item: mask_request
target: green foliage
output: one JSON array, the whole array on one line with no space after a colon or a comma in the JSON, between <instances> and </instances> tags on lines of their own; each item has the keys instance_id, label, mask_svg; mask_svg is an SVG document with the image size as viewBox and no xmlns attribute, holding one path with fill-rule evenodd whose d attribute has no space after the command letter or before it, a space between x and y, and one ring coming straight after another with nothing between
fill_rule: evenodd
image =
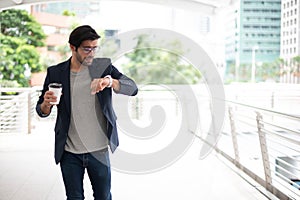
<instances>
[{"instance_id":1,"label":"green foliage","mask_svg":"<svg viewBox=\"0 0 300 200\"><path fill-rule=\"evenodd\" d=\"M265 81L272 81L277 82L279 81L280 73L280 68L278 64L278 63L275 62L277 61L270 63L264 63L260 66L258 66L256 73L256 79L258 82Z\"/></svg>"},{"instance_id":2,"label":"green foliage","mask_svg":"<svg viewBox=\"0 0 300 200\"><path fill-rule=\"evenodd\" d=\"M5 88L15 87L19 87L20 86L17 82L17 81L4 80L0 80L0 87Z\"/></svg>"},{"instance_id":3,"label":"green foliage","mask_svg":"<svg viewBox=\"0 0 300 200\"><path fill-rule=\"evenodd\" d=\"M271 81L278 82L280 77L280 69L283 64L284 63L282 59L279 58L273 62L266 63L262 63L261 65L256 64L255 76L256 82L258 82ZM251 77L252 65L250 64L241 64L238 69L238 79L240 80L235 80L236 76L235 75L235 66L236 65L232 64L227 67L227 71L225 79L225 83L229 83L234 81L245 82L249 82L251 81Z\"/></svg>"},{"instance_id":4,"label":"green foliage","mask_svg":"<svg viewBox=\"0 0 300 200\"><path fill-rule=\"evenodd\" d=\"M295 56L293 59L293 65L294 63L293 70L295 72L299 72L300 68L300 56Z\"/></svg>"},{"instance_id":5,"label":"green foliage","mask_svg":"<svg viewBox=\"0 0 300 200\"><path fill-rule=\"evenodd\" d=\"M123 65L124 72L134 79L138 84L193 84L198 83L201 79L201 75L199 71L187 62L183 60L181 56L177 54L164 49L151 48L153 46L147 35L140 35L137 39L137 43L136 47L133 51L126 54L126 57L128 60L125 65ZM179 42L175 41L169 43L170 49L180 50L181 46Z\"/></svg>"},{"instance_id":6,"label":"green foliage","mask_svg":"<svg viewBox=\"0 0 300 200\"><path fill-rule=\"evenodd\" d=\"M293 61L292 72L295 77L300 77L300 56L295 56L297 57L294 57L292 61Z\"/></svg>"},{"instance_id":7,"label":"green foliage","mask_svg":"<svg viewBox=\"0 0 300 200\"><path fill-rule=\"evenodd\" d=\"M44 40L46 36L42 29L40 24L30 15L25 10L10 9L1 11L0 15L1 21L1 33L7 36L18 37L26 40L26 44L31 45L38 47L44 46L45 45Z\"/></svg>"},{"instance_id":8,"label":"green foliage","mask_svg":"<svg viewBox=\"0 0 300 200\"><path fill-rule=\"evenodd\" d=\"M4 88L16 88L21 86L17 83L17 81L4 80L0 80L0 89L1 87ZM15 95L19 93L16 92L1 92L0 95Z\"/></svg>"},{"instance_id":9,"label":"green foliage","mask_svg":"<svg viewBox=\"0 0 300 200\"><path fill-rule=\"evenodd\" d=\"M11 9L9 10L4 10L0 12L1 23L0 44L0 78L6 80L16 80L20 85L24 87L28 85L29 76L31 72L38 72L43 69L40 63L40 57L36 47L44 46L45 35L40 25L35 21L33 17L29 15L26 11L22 10Z\"/></svg>"},{"instance_id":10,"label":"green foliage","mask_svg":"<svg viewBox=\"0 0 300 200\"><path fill-rule=\"evenodd\" d=\"M59 54L60 55L62 60L65 60L69 58L70 56L70 48L68 44L63 44L65 45L58 46L57 50ZM57 62L56 59L55 62ZM54 64L53 62L52 64Z\"/></svg>"},{"instance_id":11,"label":"green foliage","mask_svg":"<svg viewBox=\"0 0 300 200\"><path fill-rule=\"evenodd\" d=\"M293 60L296 64L300 65L300 56L297 56L293 58Z\"/></svg>"},{"instance_id":12,"label":"green foliage","mask_svg":"<svg viewBox=\"0 0 300 200\"><path fill-rule=\"evenodd\" d=\"M64 16L76 16L76 14L75 13L68 10L64 10L62 14Z\"/></svg>"}]
</instances>

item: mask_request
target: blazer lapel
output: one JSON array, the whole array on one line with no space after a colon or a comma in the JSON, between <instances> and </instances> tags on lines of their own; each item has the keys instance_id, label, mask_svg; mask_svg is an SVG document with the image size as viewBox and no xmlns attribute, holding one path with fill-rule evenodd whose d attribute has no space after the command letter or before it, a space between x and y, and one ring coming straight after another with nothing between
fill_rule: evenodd
<instances>
[{"instance_id":1,"label":"blazer lapel","mask_svg":"<svg viewBox=\"0 0 300 200\"><path fill-rule=\"evenodd\" d=\"M92 80L96 78L100 78L103 77L105 70L110 66L111 62L111 60L106 58L95 58L93 61L92 65L90 66L89 67L89 72L92 79Z\"/></svg>"},{"instance_id":2,"label":"blazer lapel","mask_svg":"<svg viewBox=\"0 0 300 200\"><path fill-rule=\"evenodd\" d=\"M70 95L70 58L61 68L60 79L63 86L62 95L62 96L64 99L66 105L67 111L70 115L71 111L71 107Z\"/></svg>"}]
</instances>

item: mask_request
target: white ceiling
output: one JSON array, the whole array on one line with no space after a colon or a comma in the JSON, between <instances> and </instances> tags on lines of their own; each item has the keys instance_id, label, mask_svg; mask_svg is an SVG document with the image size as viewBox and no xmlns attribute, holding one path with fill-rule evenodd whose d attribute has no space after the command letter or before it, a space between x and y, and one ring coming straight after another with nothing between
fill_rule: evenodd
<instances>
[{"instance_id":1,"label":"white ceiling","mask_svg":"<svg viewBox=\"0 0 300 200\"><path fill-rule=\"evenodd\" d=\"M204 14L213 15L220 9L224 7L229 6L234 2L239 0L113 0L116 1L134 1L151 3L156 4L164 5L172 7L184 9L198 11L196 12L201 12ZM50 2L54 2L59 0L0 0L0 10L2 9L14 7L19 5L32 4ZM78 1L82 1L86 2L88 0L73 0L73 2Z\"/></svg>"}]
</instances>

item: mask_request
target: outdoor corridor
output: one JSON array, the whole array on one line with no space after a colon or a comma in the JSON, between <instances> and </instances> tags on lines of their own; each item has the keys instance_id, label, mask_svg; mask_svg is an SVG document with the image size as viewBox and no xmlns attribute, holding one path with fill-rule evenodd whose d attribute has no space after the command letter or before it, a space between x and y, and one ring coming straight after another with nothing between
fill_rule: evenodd
<instances>
[{"instance_id":1,"label":"outdoor corridor","mask_svg":"<svg viewBox=\"0 0 300 200\"><path fill-rule=\"evenodd\" d=\"M231 168L229 163L225 161L222 157L213 152L203 160L199 160L199 154L201 143L197 138L185 155L172 165L155 173L137 175L122 173L112 169L112 195L114 200L198 200L202 199L209 200L225 200L229 199L250 200L260 200L269 199L257 189L264 189L255 183L250 183ZM41 120L36 126L31 134L21 134L17 133L13 134L4 133L0 135L0 156L1 160L0 175L0 200L57 200L66 199L59 166L55 164L53 155L54 145L53 123L48 121ZM85 179L85 196L87 200L93 199L91 188L87 176Z\"/></svg>"}]
</instances>

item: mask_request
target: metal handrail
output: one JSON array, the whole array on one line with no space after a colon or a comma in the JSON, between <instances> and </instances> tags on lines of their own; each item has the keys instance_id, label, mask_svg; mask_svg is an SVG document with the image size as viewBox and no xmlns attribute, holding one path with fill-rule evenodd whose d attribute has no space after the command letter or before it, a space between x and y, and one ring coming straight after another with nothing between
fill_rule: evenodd
<instances>
[{"instance_id":1,"label":"metal handrail","mask_svg":"<svg viewBox=\"0 0 300 200\"><path fill-rule=\"evenodd\" d=\"M300 116L295 115L282 112L271 109L268 109L256 106L251 105L236 101L222 99L227 103L230 103L236 105L238 105L249 108L256 110L257 110L270 113L277 115L279 115L283 117L290 118L296 120L300 120Z\"/></svg>"},{"instance_id":2,"label":"metal handrail","mask_svg":"<svg viewBox=\"0 0 300 200\"><path fill-rule=\"evenodd\" d=\"M229 116L238 115L239 108L248 109L256 113L256 117L254 114L249 120L257 118L257 133L259 137L260 143L261 155L265 176L260 184L264 186L269 191L281 199L296 199L300 198L300 192L295 190L298 184L290 177L298 177L295 171L299 171L296 165L287 161L275 154L269 143L273 141L271 138L275 137L280 139L280 145L285 145L285 143L296 145L300 148L300 142L296 139L278 132L278 130L285 131L286 133L295 134L296 136L300 136L300 132L293 127L288 127L288 125L279 125L273 122L264 120L264 117L279 117L298 123L300 122L300 118L299 116L274 110L251 105L236 101L228 100L224 100L229 108L233 107L236 109L230 109ZM249 174L249 168L239 161L233 159L233 163L239 168L255 180L256 180L259 175L252 172ZM236 135L236 123L250 124L247 121L237 120L233 117L230 117L230 121L231 126L234 125L234 129L232 129L231 134ZM294 159L294 155L290 155L286 152L284 153L282 149L278 149L277 154L284 155L284 159L289 159L297 163L299 159ZM235 152L236 156L239 155L242 148L236 148L243 145L238 144L239 140L234 140ZM223 155L227 153L222 151L222 147L218 147L218 151L221 151Z\"/></svg>"},{"instance_id":3,"label":"metal handrail","mask_svg":"<svg viewBox=\"0 0 300 200\"><path fill-rule=\"evenodd\" d=\"M1 103L0 112L0 133L5 132L18 132L31 133L32 121L35 115L34 110L35 104L37 100L37 94L39 90L38 88L0 88L0 92L14 92L18 94L14 95L0 95L0 105Z\"/></svg>"}]
</instances>

